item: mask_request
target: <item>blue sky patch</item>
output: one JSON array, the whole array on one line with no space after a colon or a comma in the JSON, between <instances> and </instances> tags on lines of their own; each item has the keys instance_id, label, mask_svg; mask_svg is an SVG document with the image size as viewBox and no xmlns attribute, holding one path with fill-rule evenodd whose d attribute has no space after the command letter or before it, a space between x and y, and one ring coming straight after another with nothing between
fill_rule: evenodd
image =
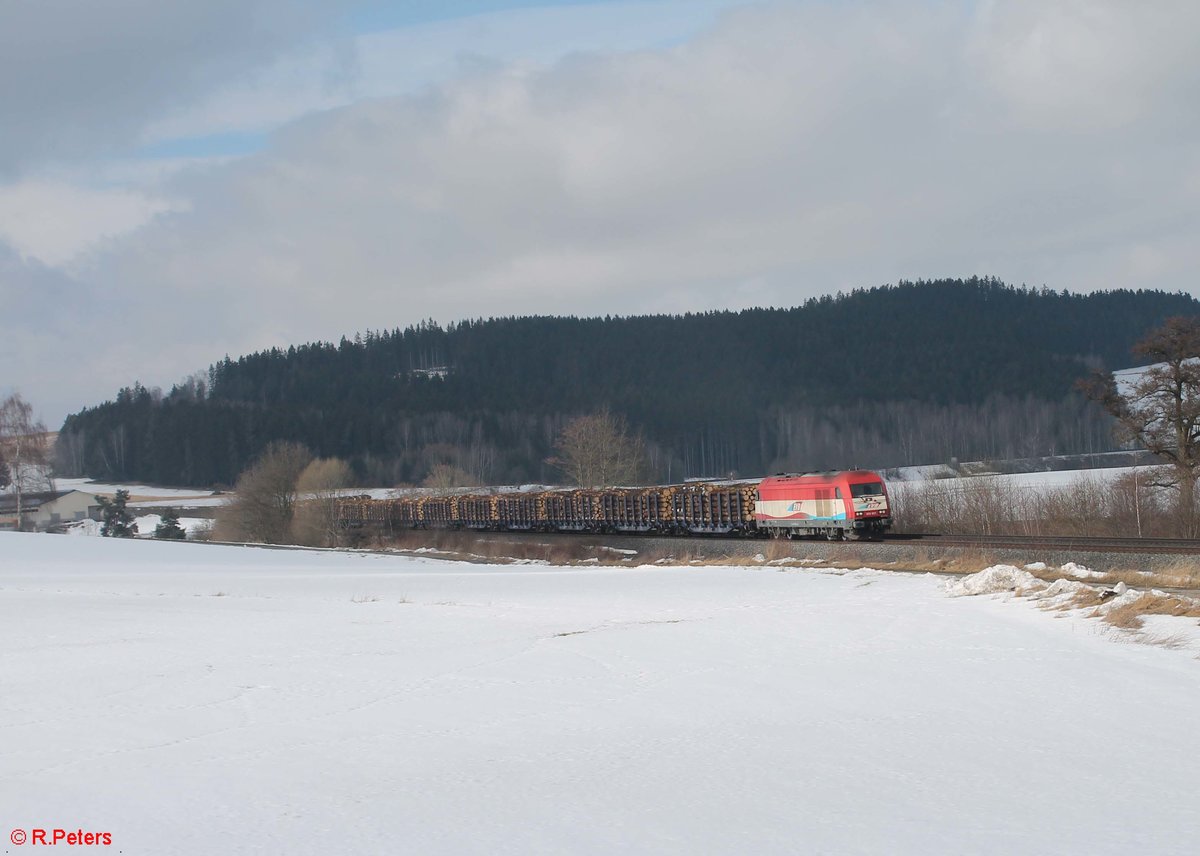
<instances>
[{"instance_id":1,"label":"blue sky patch","mask_svg":"<svg viewBox=\"0 0 1200 856\"><path fill-rule=\"evenodd\" d=\"M267 133L255 132L232 131L200 136L173 139L161 141L142 147L135 152L135 157L153 159L195 158L208 157L234 157L252 154L264 148L267 137Z\"/></svg>"}]
</instances>

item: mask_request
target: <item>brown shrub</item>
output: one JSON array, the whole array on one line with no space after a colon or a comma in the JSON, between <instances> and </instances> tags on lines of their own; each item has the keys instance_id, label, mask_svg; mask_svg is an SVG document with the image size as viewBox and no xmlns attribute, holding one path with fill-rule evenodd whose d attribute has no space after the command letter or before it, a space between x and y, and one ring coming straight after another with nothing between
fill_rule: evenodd
<instances>
[{"instance_id":1,"label":"brown shrub","mask_svg":"<svg viewBox=\"0 0 1200 856\"><path fill-rule=\"evenodd\" d=\"M762 552L768 562L786 559L794 557L794 550L792 542L785 539L770 539L764 546Z\"/></svg>"},{"instance_id":2,"label":"brown shrub","mask_svg":"<svg viewBox=\"0 0 1200 856\"><path fill-rule=\"evenodd\" d=\"M1200 618L1200 602L1195 599L1160 593L1144 593L1135 600L1104 610L1098 610L1105 621L1114 626L1126 629L1141 629L1145 615L1161 615Z\"/></svg>"}]
</instances>

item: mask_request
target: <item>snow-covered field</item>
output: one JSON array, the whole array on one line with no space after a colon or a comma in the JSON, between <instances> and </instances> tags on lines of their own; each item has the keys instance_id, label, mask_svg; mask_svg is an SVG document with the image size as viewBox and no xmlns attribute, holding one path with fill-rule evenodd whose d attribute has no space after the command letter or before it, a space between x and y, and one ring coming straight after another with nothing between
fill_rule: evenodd
<instances>
[{"instance_id":1,"label":"snow-covered field","mask_svg":"<svg viewBox=\"0 0 1200 856\"><path fill-rule=\"evenodd\" d=\"M189 500L186 504L190 506L204 504L219 504L225 501L221 496L214 496L212 492L193 488L179 488L159 487L140 484L133 484L97 482L86 478L55 478L55 487L61 491L78 490L108 496L115 494L117 490L127 490L132 497L152 497L156 504L161 504L161 500Z\"/></svg>"},{"instance_id":2,"label":"snow-covered field","mask_svg":"<svg viewBox=\"0 0 1200 856\"><path fill-rule=\"evenodd\" d=\"M184 530L188 538L194 538L200 535L210 533L214 522L211 518L180 517L177 524ZM152 538L163 517L158 514L137 515L133 520L137 527L137 538ZM89 519L68 525L65 534L77 536L102 536L102 522Z\"/></svg>"},{"instance_id":3,"label":"snow-covered field","mask_svg":"<svg viewBox=\"0 0 1200 856\"><path fill-rule=\"evenodd\" d=\"M1196 762L1200 749L1200 665L1192 652L1119 642L1094 621L1042 613L1025 601L947 596L939 579L863 570L841 573L753 568L513 568L398 557L0 533L0 822L11 828L59 827L109 832L123 854L331 853L1193 853L1200 833Z\"/></svg>"},{"instance_id":4,"label":"snow-covered field","mask_svg":"<svg viewBox=\"0 0 1200 856\"><path fill-rule=\"evenodd\" d=\"M1151 468L1146 466L1134 467L1116 467L1024 473L968 475L955 478L949 469L942 464L922 467L906 467L896 470L899 478L891 480L891 484L897 487L914 483L919 484L930 479L948 479L951 484L957 483L964 484L978 480L1019 488L1039 490L1074 486L1084 479L1092 480L1102 484L1112 482L1136 472L1147 478L1151 475Z\"/></svg>"},{"instance_id":5,"label":"snow-covered field","mask_svg":"<svg viewBox=\"0 0 1200 856\"><path fill-rule=\"evenodd\" d=\"M1082 479L1089 479L1101 484L1107 484L1136 472L1140 473L1143 479L1151 477L1150 467L1114 467L1110 468L1012 474L988 475L971 477L1018 488L1040 490L1076 486Z\"/></svg>"}]
</instances>

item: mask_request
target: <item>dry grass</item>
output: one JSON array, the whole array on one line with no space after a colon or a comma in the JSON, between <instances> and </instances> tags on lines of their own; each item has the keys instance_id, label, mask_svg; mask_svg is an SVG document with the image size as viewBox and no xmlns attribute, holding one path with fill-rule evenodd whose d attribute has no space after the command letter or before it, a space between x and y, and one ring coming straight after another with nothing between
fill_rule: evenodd
<instances>
[{"instance_id":1,"label":"dry grass","mask_svg":"<svg viewBox=\"0 0 1200 856\"><path fill-rule=\"evenodd\" d=\"M1200 562L1193 558L1187 558L1174 561L1154 569L1150 575L1133 574L1127 579L1122 577L1128 585L1132 585L1134 579L1141 585L1151 584L1164 587L1179 588L1193 588L1200 589Z\"/></svg>"},{"instance_id":2,"label":"dry grass","mask_svg":"<svg viewBox=\"0 0 1200 856\"><path fill-rule=\"evenodd\" d=\"M794 558L794 551L792 543L783 539L771 539L766 542L763 548L762 552L768 562L777 561L781 561L785 559Z\"/></svg>"},{"instance_id":3,"label":"dry grass","mask_svg":"<svg viewBox=\"0 0 1200 856\"><path fill-rule=\"evenodd\" d=\"M641 551L636 558L638 564L688 564L701 561L705 558L695 545L687 544L673 550L666 550L659 548Z\"/></svg>"},{"instance_id":4,"label":"dry grass","mask_svg":"<svg viewBox=\"0 0 1200 856\"><path fill-rule=\"evenodd\" d=\"M939 560L938 570L945 572L970 574L978 572L1003 562L995 554L979 549L964 549Z\"/></svg>"},{"instance_id":5,"label":"dry grass","mask_svg":"<svg viewBox=\"0 0 1200 856\"><path fill-rule=\"evenodd\" d=\"M1144 589L1150 587L1188 589L1200 589L1200 569L1194 561L1189 559L1163 565L1151 570L1126 568L1116 568L1098 571L1102 576L1086 578L1088 584L1113 586L1123 581L1130 588ZM1041 570L1029 570L1033 575L1048 582L1052 582L1059 578L1076 579L1057 567L1052 566Z\"/></svg>"},{"instance_id":6,"label":"dry grass","mask_svg":"<svg viewBox=\"0 0 1200 856\"><path fill-rule=\"evenodd\" d=\"M1143 593L1140 597L1125 603L1106 609L1099 607L1093 612L1093 617L1100 617L1113 626L1129 630L1142 629L1144 617L1148 615L1164 615L1178 617L1200 618L1200 601L1190 598L1159 593Z\"/></svg>"},{"instance_id":7,"label":"dry grass","mask_svg":"<svg viewBox=\"0 0 1200 856\"><path fill-rule=\"evenodd\" d=\"M1078 590L1070 601L1057 608L1060 610L1081 609L1095 608L1100 606L1105 601L1101 595L1102 589L1089 586Z\"/></svg>"},{"instance_id":8,"label":"dry grass","mask_svg":"<svg viewBox=\"0 0 1200 856\"><path fill-rule=\"evenodd\" d=\"M535 561L555 565L598 564L619 566L644 561L641 554L631 555L597 544L588 544L577 539L547 536L545 540L533 537L482 537L479 533L467 531L431 530L408 530L391 537L376 540L374 546L384 549L416 550L424 548L438 551L429 555L438 558L499 564Z\"/></svg>"},{"instance_id":9,"label":"dry grass","mask_svg":"<svg viewBox=\"0 0 1200 856\"><path fill-rule=\"evenodd\" d=\"M961 478L895 484L891 493L898 531L930 531L951 534L977 534L1118 536L1140 531L1149 536L1170 536L1180 530L1172 496L1148 485L1149 470L1138 480L1125 476L1110 481L1080 473L1069 485L1038 488L1021 487L985 479Z\"/></svg>"},{"instance_id":10,"label":"dry grass","mask_svg":"<svg viewBox=\"0 0 1200 856\"><path fill-rule=\"evenodd\" d=\"M1164 636L1155 636L1153 637L1143 634L1140 640L1146 643L1173 650L1179 650L1191 647L1191 639L1187 634L1181 633L1177 633Z\"/></svg>"}]
</instances>

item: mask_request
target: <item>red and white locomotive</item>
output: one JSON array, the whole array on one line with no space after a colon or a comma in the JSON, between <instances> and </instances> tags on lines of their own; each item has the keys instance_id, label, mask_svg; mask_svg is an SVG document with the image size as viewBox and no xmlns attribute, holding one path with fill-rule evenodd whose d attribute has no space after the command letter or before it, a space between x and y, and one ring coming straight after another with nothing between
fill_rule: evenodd
<instances>
[{"instance_id":1,"label":"red and white locomotive","mask_svg":"<svg viewBox=\"0 0 1200 856\"><path fill-rule=\"evenodd\" d=\"M874 472L857 470L851 471L779 475L763 479L759 484L755 512L756 528L770 532L826 537L879 535L888 529L893 521L884 480Z\"/></svg>"}]
</instances>

